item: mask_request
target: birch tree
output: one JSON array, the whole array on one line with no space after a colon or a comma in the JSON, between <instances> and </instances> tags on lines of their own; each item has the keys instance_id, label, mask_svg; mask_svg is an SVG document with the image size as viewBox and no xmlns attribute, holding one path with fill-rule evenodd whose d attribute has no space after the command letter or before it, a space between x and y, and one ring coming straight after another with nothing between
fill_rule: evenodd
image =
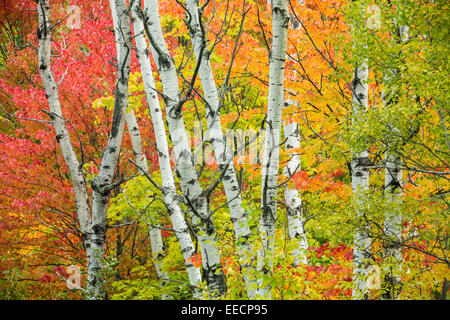
<instances>
[{"instance_id":1,"label":"birch tree","mask_svg":"<svg viewBox=\"0 0 450 320\"><path fill-rule=\"evenodd\" d=\"M163 85L163 96L166 107L167 121L171 140L173 144L176 162L175 171L180 180L181 188L185 199L189 207L191 215L191 221L201 249L203 268L203 279L207 282L212 294L222 294L227 290L218 250L215 243L215 231L211 217L212 213L209 207L209 196L211 191L203 191L199 182L182 115L182 106L185 100L180 97L177 72L174 61L169 52L163 36L159 15L159 9L157 0L149 0L144 2L144 11L135 16L144 21L144 28L150 41L152 54L157 66Z\"/></svg>"},{"instance_id":2,"label":"birch tree","mask_svg":"<svg viewBox=\"0 0 450 320\"><path fill-rule=\"evenodd\" d=\"M264 278L270 274L273 267L274 244L276 220L278 174L282 119L282 110L284 103L284 93L283 89L284 77L284 69L286 56L287 40L287 30L289 23L289 13L286 0L279 0L277 1L272 1L272 47L269 58L269 82L268 105L265 135L264 153L262 167L261 206L260 232L262 243L262 247L258 255L258 270L261 274L258 280L258 295L263 298L271 298L270 287L264 283Z\"/></svg>"},{"instance_id":3,"label":"birch tree","mask_svg":"<svg viewBox=\"0 0 450 320\"><path fill-rule=\"evenodd\" d=\"M292 252L294 266L307 263L306 252L308 246L304 224L301 191L286 184L285 189L285 197L289 239L296 241L296 247ZM299 125L294 119L287 118L283 123L284 127L285 145L285 150L298 149L300 148L300 129ZM284 169L283 176L291 177L301 170L301 160L299 152L295 152L290 158ZM300 29L300 24L295 15L292 16L290 25L292 29ZM297 102L290 99L286 99L286 107L294 104ZM302 5L305 3L301 0L298 2Z\"/></svg>"},{"instance_id":4,"label":"birch tree","mask_svg":"<svg viewBox=\"0 0 450 320\"><path fill-rule=\"evenodd\" d=\"M51 31L53 27L50 21L50 6L48 0L39 0L37 4L38 8L39 28L38 32L39 46L38 56L40 73L47 96L50 110L50 117L67 166L70 172L76 198L77 212L87 257L88 278L87 289L87 297L91 299L102 299L105 294L103 286L102 265L106 235L106 212L111 189L115 186L113 179L118 160L124 129L124 115L127 103L128 87L128 81L130 69L130 45L131 35L129 13L124 0L117 0L113 3L115 18L115 29L120 31L119 41L115 42L121 55L118 64L118 73L115 91L114 111L108 143L103 154L100 170L98 174L91 183L92 191L92 204L89 203L86 183L82 168L74 151L62 111L59 99L57 85L51 67Z\"/></svg>"}]
</instances>

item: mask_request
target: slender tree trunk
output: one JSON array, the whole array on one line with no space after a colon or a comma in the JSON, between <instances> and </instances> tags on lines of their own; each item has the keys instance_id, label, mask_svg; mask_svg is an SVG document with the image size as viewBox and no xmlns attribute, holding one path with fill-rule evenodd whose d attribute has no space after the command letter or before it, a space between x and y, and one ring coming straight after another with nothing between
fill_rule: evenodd
<instances>
[{"instance_id":1,"label":"slender tree trunk","mask_svg":"<svg viewBox=\"0 0 450 320\"><path fill-rule=\"evenodd\" d=\"M385 282L386 292L383 296L388 299L397 299L401 288L401 270L402 256L401 247L395 243L401 242L402 234L402 218L398 208L402 200L402 171L401 167L402 163L400 157L396 154L397 148L396 144L388 142L387 151L385 157L385 179L384 194L388 204L388 210L385 217L384 232L388 239L384 244L384 248L385 262L390 266L385 270ZM382 93L384 105L387 107L398 100L395 90L385 88ZM399 34L401 43L408 40L408 26L399 26ZM398 76L399 70L387 70L385 78L387 84ZM393 133L398 131L394 123L387 124Z\"/></svg>"},{"instance_id":2,"label":"slender tree trunk","mask_svg":"<svg viewBox=\"0 0 450 320\"><path fill-rule=\"evenodd\" d=\"M67 166L71 175L76 197L77 211L87 256L88 277L87 290L89 299L104 299L103 277L101 273L106 235L106 211L114 173L117 163L122 140L124 124L124 111L126 107L128 88L128 81L130 66L130 41L131 37L129 16L124 0L117 0L111 4L116 13L120 13L120 19L117 19L119 25L115 25L116 30L120 29L121 41L116 44L120 46L121 58L119 64L118 80L116 86L114 114L108 144L103 155L101 166L98 176L91 183L93 191L92 212L91 216L86 184L82 170L82 164L79 164L71 143L70 138L61 109L58 94L57 86L50 64L51 37L50 8L48 0L38 0L38 6L39 28L38 32L39 44L39 67L50 109L50 116Z\"/></svg>"},{"instance_id":3,"label":"slender tree trunk","mask_svg":"<svg viewBox=\"0 0 450 320\"><path fill-rule=\"evenodd\" d=\"M142 172L148 173L147 159L143 151L142 140L138 124L136 118L135 113L132 108L125 116L128 129L130 133L130 141L131 139L134 155L135 155L136 163L139 167ZM157 222L153 227L152 225L149 232L151 243L152 254L158 278L163 279L167 278L167 274L162 271L162 261L165 255L164 250L163 242L160 228Z\"/></svg>"},{"instance_id":4,"label":"slender tree trunk","mask_svg":"<svg viewBox=\"0 0 450 320\"><path fill-rule=\"evenodd\" d=\"M59 98L58 89L51 66L51 33L50 6L48 0L40 0L37 4L39 23L38 35L39 43L38 55L39 69L48 101L50 112L50 116L56 135L56 139L60 146L64 159L69 171L75 195L78 220L79 222L85 248L88 255L88 270L93 271L90 267L89 251L90 243L91 219L90 206L86 183L82 168L82 164L80 164L75 153L61 108Z\"/></svg>"},{"instance_id":5,"label":"slender tree trunk","mask_svg":"<svg viewBox=\"0 0 450 320\"><path fill-rule=\"evenodd\" d=\"M171 57L164 40L159 17L159 9L157 0L145 0L145 6L144 17L146 21L145 28L151 44L152 53L162 80L169 132L174 148L176 163L175 171L179 178L184 197L190 207L191 219L195 233L199 241L203 264L203 278L207 283L213 295L226 293L226 284L218 250L215 243L215 230L211 218L211 213L207 198L200 185L194 165L194 161L182 116L182 103L179 90L176 69L173 58Z\"/></svg>"},{"instance_id":6,"label":"slender tree trunk","mask_svg":"<svg viewBox=\"0 0 450 320\"><path fill-rule=\"evenodd\" d=\"M249 276L251 246L248 240L251 235L247 218L248 214L242 207L241 189L237 178L233 160L233 150L226 145L226 138L223 134L220 119L220 114L219 97L210 62L210 52L207 46L206 39L206 35L202 29L199 13L199 7L198 0L186 0L186 7L190 15L191 19L187 21L196 60L200 64L199 71L199 75L204 93L206 113L206 117L208 128L207 135L211 140L216 162L219 164L220 171L225 170L226 172L222 180L235 233L237 247L241 263L241 268L246 284L248 294L251 299L255 297L256 282Z\"/></svg>"},{"instance_id":7,"label":"slender tree trunk","mask_svg":"<svg viewBox=\"0 0 450 320\"><path fill-rule=\"evenodd\" d=\"M298 266L302 263L307 264L306 252L308 245L304 224L301 191L286 185L285 190L285 195L288 230L288 235L291 240L295 239L297 247L292 252L294 266ZM295 149L300 148L300 132L298 123L293 119L284 120L285 150ZM294 153L284 168L284 175L290 177L301 171L301 159L299 153ZM296 30L300 29L300 23L296 18L291 16L291 21L290 25L292 29ZM286 98L286 106L296 104L296 102ZM298 2L303 5L303 1Z\"/></svg>"},{"instance_id":8,"label":"slender tree trunk","mask_svg":"<svg viewBox=\"0 0 450 320\"><path fill-rule=\"evenodd\" d=\"M306 252L308 245L304 226L302 202L301 195L301 191L286 185L285 190L285 197L287 213L288 231L289 239L296 239L297 247L292 252L294 266L297 266L301 264L307 264ZM297 122L293 120L286 120L284 123L284 131L286 139L285 146L286 151L293 149L300 148L300 143L299 126ZM284 175L290 177L301 170L301 160L299 154L292 154L290 159L284 169Z\"/></svg>"},{"instance_id":9,"label":"slender tree trunk","mask_svg":"<svg viewBox=\"0 0 450 320\"><path fill-rule=\"evenodd\" d=\"M56 134L56 138L59 144L66 164L68 168L74 189L76 200L77 213L82 233L85 234L90 228L91 221L90 212L90 205L87 191L85 178L80 164L75 153L61 108L59 99L58 88L51 67L50 55L51 49L51 32L50 9L49 0L40 0L37 5L38 11L39 25L38 34L39 44L38 57L40 74L42 79L50 110L50 117Z\"/></svg>"},{"instance_id":10,"label":"slender tree trunk","mask_svg":"<svg viewBox=\"0 0 450 320\"><path fill-rule=\"evenodd\" d=\"M263 298L270 299L270 287L264 284L264 276L272 274L276 218L278 173L279 161L279 153L282 117L282 110L284 103L284 93L283 89L285 60L286 56L287 40L287 30L289 23L289 11L287 5L287 0L274 0L272 3L272 31L273 35L272 48L270 55L268 105L263 162L262 172L261 205L262 213L260 221L260 231L262 242L262 248L258 254L258 269L262 276L258 280L258 295Z\"/></svg>"},{"instance_id":11,"label":"slender tree trunk","mask_svg":"<svg viewBox=\"0 0 450 320\"><path fill-rule=\"evenodd\" d=\"M115 0L115 10L112 11L118 15L114 28L120 35L120 41L116 43L120 49L117 80L115 91L115 97L114 110L111 129L107 146L103 154L101 166L98 175L91 183L93 191L92 211L91 245L90 249L91 255L87 258L92 260L91 267L93 271L87 273L92 275L90 279L88 276L88 288L91 293L93 298L99 298L105 295L102 286L104 278L97 276L102 267L102 261L104 253L104 247L106 236L106 222L107 206L114 174L118 160L124 131L125 117L125 113L127 105L128 89L128 82L130 70L131 46L131 35L129 11L124 0Z\"/></svg>"},{"instance_id":12,"label":"slender tree trunk","mask_svg":"<svg viewBox=\"0 0 450 320\"><path fill-rule=\"evenodd\" d=\"M148 51L144 33L144 26L142 21L139 17L140 7L136 2L133 5L133 24L136 37L136 50L142 74L146 96L155 134L158 157L162 180L162 185L165 201L168 208L170 218L183 255L191 286L196 287L201 283L201 274L199 268L193 265L192 260L195 253L195 249L185 220L181 210L171 166L170 161L169 149L164 125L163 116L155 88L155 84Z\"/></svg>"}]
</instances>

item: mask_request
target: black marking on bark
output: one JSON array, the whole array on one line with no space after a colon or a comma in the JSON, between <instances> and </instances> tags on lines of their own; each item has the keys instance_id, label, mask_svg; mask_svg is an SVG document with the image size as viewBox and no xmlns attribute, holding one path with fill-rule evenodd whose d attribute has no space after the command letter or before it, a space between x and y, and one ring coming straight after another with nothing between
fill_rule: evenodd
<instances>
[{"instance_id":1,"label":"black marking on bark","mask_svg":"<svg viewBox=\"0 0 450 320\"><path fill-rule=\"evenodd\" d=\"M121 98L124 94L117 93L115 97L114 108L112 123L111 127L110 138L115 138L118 134L119 129L122 118L122 107ZM116 92L120 92L117 84L116 88Z\"/></svg>"},{"instance_id":2,"label":"black marking on bark","mask_svg":"<svg viewBox=\"0 0 450 320\"><path fill-rule=\"evenodd\" d=\"M191 247L187 247L183 249L180 251L184 254L185 253L192 252L193 250L193 248Z\"/></svg>"},{"instance_id":3,"label":"black marking on bark","mask_svg":"<svg viewBox=\"0 0 450 320\"><path fill-rule=\"evenodd\" d=\"M65 135L61 133L61 134L56 135L56 140L59 142L64 136Z\"/></svg>"},{"instance_id":4,"label":"black marking on bark","mask_svg":"<svg viewBox=\"0 0 450 320\"><path fill-rule=\"evenodd\" d=\"M371 166L372 164L369 158L370 157L357 157L353 159L355 163L355 166L358 167L364 168L365 167Z\"/></svg>"},{"instance_id":5,"label":"black marking on bark","mask_svg":"<svg viewBox=\"0 0 450 320\"><path fill-rule=\"evenodd\" d=\"M225 277L222 270L222 266L219 264L217 265L204 267L202 274L202 278L205 279L209 288L214 291L221 295L225 294L227 290L226 282L225 281Z\"/></svg>"},{"instance_id":6,"label":"black marking on bark","mask_svg":"<svg viewBox=\"0 0 450 320\"><path fill-rule=\"evenodd\" d=\"M158 60L160 67L167 69L169 69L171 67L171 63L170 61L171 57L165 53L158 57Z\"/></svg>"},{"instance_id":7,"label":"black marking on bark","mask_svg":"<svg viewBox=\"0 0 450 320\"><path fill-rule=\"evenodd\" d=\"M162 260L165 256L164 252L160 252L159 254L158 252L156 259L158 260Z\"/></svg>"},{"instance_id":8,"label":"black marking on bark","mask_svg":"<svg viewBox=\"0 0 450 320\"><path fill-rule=\"evenodd\" d=\"M206 222L206 230L205 230L208 235L213 235L215 232L214 226L211 219L207 219Z\"/></svg>"}]
</instances>

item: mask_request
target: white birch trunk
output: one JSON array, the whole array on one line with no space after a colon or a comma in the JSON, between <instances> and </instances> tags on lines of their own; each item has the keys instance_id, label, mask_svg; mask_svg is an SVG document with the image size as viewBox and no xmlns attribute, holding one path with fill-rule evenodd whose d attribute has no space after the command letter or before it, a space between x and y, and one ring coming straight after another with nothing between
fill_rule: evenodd
<instances>
[{"instance_id":1,"label":"white birch trunk","mask_svg":"<svg viewBox=\"0 0 450 320\"><path fill-rule=\"evenodd\" d=\"M282 115L282 110L284 103L284 93L283 89L285 60L286 56L287 40L287 30L289 22L289 12L286 0L274 0L272 3L272 31L273 37L270 57L268 105L262 173L261 204L262 213L260 221L260 231L262 242L262 248L258 254L258 269L261 274L258 280L258 296L269 300L271 296L270 292L271 288L263 283L263 276L272 274L273 262L275 229L276 221L277 193L278 173Z\"/></svg>"},{"instance_id":2,"label":"white birch trunk","mask_svg":"<svg viewBox=\"0 0 450 320\"><path fill-rule=\"evenodd\" d=\"M235 233L237 247L241 263L241 268L246 284L248 294L250 299L254 298L256 286L256 282L249 276L251 246L248 240L251 235L247 218L248 214L242 207L241 189L236 174L233 158L233 150L227 147L226 138L223 134L220 119L220 114L219 97L210 62L210 52L207 46L206 37L203 33L200 23L198 0L186 0L186 7L190 15L191 19L187 21L196 60L200 65L198 73L204 93L206 113L206 117L208 128L206 135L210 140L214 151L215 159L221 170L227 170L222 180Z\"/></svg>"},{"instance_id":3,"label":"white birch trunk","mask_svg":"<svg viewBox=\"0 0 450 320\"><path fill-rule=\"evenodd\" d=\"M43 82L50 110L50 117L56 134L56 138L61 148L62 153L70 174L75 195L76 200L77 214L83 238L83 242L89 258L91 221L90 207L85 178L82 170L82 166L79 162L73 148L69 133L63 116L59 99L57 84L51 69L51 33L50 6L48 0L41 0L37 3L39 23L38 36L39 42L38 57L40 74ZM90 258L87 262L89 276L93 278Z\"/></svg>"},{"instance_id":4,"label":"white birch trunk","mask_svg":"<svg viewBox=\"0 0 450 320\"><path fill-rule=\"evenodd\" d=\"M190 283L194 287L198 286L201 282L201 274L199 269L193 265L192 260L195 253L195 249L185 220L180 207L170 161L169 149L164 124L163 118L157 94L154 90L155 84L145 37L144 34L144 26L139 16L139 6L134 2L132 14L133 14L133 25L136 37L136 45L137 55L139 62L144 83L144 87L155 133L159 164L162 178L162 187L164 191L164 197L166 204L169 209L169 215L184 258Z\"/></svg>"},{"instance_id":5,"label":"white birch trunk","mask_svg":"<svg viewBox=\"0 0 450 320\"><path fill-rule=\"evenodd\" d=\"M150 38L152 53L162 80L169 132L174 148L176 163L175 171L179 177L183 194L190 207L191 219L195 233L199 241L203 264L203 278L207 283L212 293L216 295L226 293L226 285L218 250L215 243L215 230L210 216L211 212L204 193L199 183L190 146L181 112L180 95L176 70L173 58L171 57L164 39L159 18L159 9L157 0L146 0L144 14L146 21L146 31Z\"/></svg>"},{"instance_id":6,"label":"white birch trunk","mask_svg":"<svg viewBox=\"0 0 450 320\"><path fill-rule=\"evenodd\" d=\"M42 79L50 110L50 117L56 134L56 138L60 146L64 159L69 171L73 186L76 199L77 214L83 235L90 229L91 220L89 199L87 191L85 178L80 164L74 151L70 137L61 108L57 86L51 66L50 55L51 57L51 33L50 8L48 0L40 0L37 5L38 9L39 27L38 33L39 43L38 57L40 74Z\"/></svg>"},{"instance_id":7,"label":"white birch trunk","mask_svg":"<svg viewBox=\"0 0 450 320\"><path fill-rule=\"evenodd\" d=\"M135 157L136 163L144 172L148 172L148 167L146 155L144 154L143 149L142 137L141 135L139 126L136 117L135 112L132 108L129 112L126 112L125 116L127 127L129 132L132 145L133 152Z\"/></svg>"},{"instance_id":8,"label":"white birch trunk","mask_svg":"<svg viewBox=\"0 0 450 320\"><path fill-rule=\"evenodd\" d=\"M289 239L296 239L296 243L297 247L293 249L292 253L294 266L298 266L301 264L307 264L306 251L308 246L305 229L304 230L303 212L301 195L301 191L286 185L285 190L285 198L287 209L287 213L288 231ZM284 131L286 139L285 146L286 151L293 149L300 148L300 142L299 127L298 123L293 120L286 120L284 123ZM291 157L284 169L284 175L288 177L292 176L297 172L301 171L301 162L300 155L298 153L290 155Z\"/></svg>"},{"instance_id":9,"label":"white birch trunk","mask_svg":"<svg viewBox=\"0 0 450 320\"><path fill-rule=\"evenodd\" d=\"M132 143L133 152L135 156L136 163L144 172L148 172L148 168L146 156L143 152L143 148L142 139L137 121L134 110L132 108L125 113L125 118L128 129L130 135L130 139ZM113 24L114 26L118 25L118 18L116 10L114 6L115 0L110 0L111 8L113 19ZM120 42L120 37L119 30L115 29L114 32L116 43ZM117 61L120 61L120 49L121 48L117 47Z\"/></svg>"},{"instance_id":10,"label":"white birch trunk","mask_svg":"<svg viewBox=\"0 0 450 320\"><path fill-rule=\"evenodd\" d=\"M92 260L91 267L93 270L92 274L97 275L102 266L101 261L103 258L106 233L106 222L107 206L114 174L117 164L123 137L128 93L128 82L130 70L131 42L130 15L126 5L125 0L115 0L115 9L113 12L119 17L114 20L118 23L114 26L115 32L119 32L120 36L120 41L116 43L120 51L118 65L118 71L115 95L114 111L111 129L107 146L103 154L101 166L98 175L91 183L93 191L92 210L91 245L87 258ZM88 278L88 288L94 298L102 297L104 294L102 286L103 278L96 276ZM111 2L113 8L114 2Z\"/></svg>"},{"instance_id":11,"label":"white birch trunk","mask_svg":"<svg viewBox=\"0 0 450 320\"><path fill-rule=\"evenodd\" d=\"M364 221L357 231L355 237L353 255L353 280L354 284L352 292L353 299L363 299L367 297L368 291L366 281L368 274L367 261L370 257L370 250L371 242L366 233L366 227ZM356 152L352 150L352 159L351 163L353 196L354 200L358 206L362 207L364 203L364 193L369 189L369 171L368 167L370 162L367 150ZM366 111L368 104L368 82L369 70L366 60L356 67L352 87L352 101L353 111L352 120L356 125L362 114ZM357 212L358 217L361 217L361 212Z\"/></svg>"},{"instance_id":12,"label":"white birch trunk","mask_svg":"<svg viewBox=\"0 0 450 320\"><path fill-rule=\"evenodd\" d=\"M387 283L387 290L385 297L391 299L397 299L401 288L401 269L402 257L401 246L395 244L395 242L401 242L402 236L402 216L398 209L402 201L402 170L401 168L402 162L400 158L396 153L396 145L388 142L387 151L385 157L385 179L384 194L388 204L388 210L385 215L384 232L388 239L384 245L385 263L389 264L388 268L384 270L386 274L385 279ZM382 94L383 102L387 108L391 102L396 100L396 94L395 89L384 89ZM408 40L408 26L399 26L399 41L403 42ZM398 76L398 70L387 70L385 78L387 83ZM390 130L394 132L399 132L394 123L388 124Z\"/></svg>"}]
</instances>

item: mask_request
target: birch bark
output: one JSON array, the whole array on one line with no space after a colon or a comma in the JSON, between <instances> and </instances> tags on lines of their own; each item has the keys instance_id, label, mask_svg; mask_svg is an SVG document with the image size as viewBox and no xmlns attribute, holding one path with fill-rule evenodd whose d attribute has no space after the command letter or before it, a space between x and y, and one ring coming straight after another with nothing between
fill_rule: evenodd
<instances>
[{"instance_id":1,"label":"birch bark","mask_svg":"<svg viewBox=\"0 0 450 320\"><path fill-rule=\"evenodd\" d=\"M188 275L191 286L196 287L201 283L201 276L200 269L192 264L192 260L195 253L195 249L187 225L180 207L174 179L170 162L170 157L162 113L155 88L155 83L151 66L147 44L144 34L144 26L142 21L139 17L140 7L135 1L132 11L136 45L136 51L139 62L144 83L144 87L155 134L158 157L162 180L162 187L166 204L169 210L169 215L183 255Z\"/></svg>"},{"instance_id":2,"label":"birch bark","mask_svg":"<svg viewBox=\"0 0 450 320\"><path fill-rule=\"evenodd\" d=\"M288 234L290 239L296 239L296 243L297 247L293 249L292 253L294 266L298 266L301 264L307 264L306 252L308 245L304 226L301 191L286 185L285 190L285 198L287 210ZM299 127L298 122L287 120L284 123L284 131L286 139L285 146L286 152L287 150L300 148L300 142ZM298 153L290 155L291 157L284 169L284 175L288 177L292 176L297 172L301 171L301 162L300 155Z\"/></svg>"},{"instance_id":3,"label":"birch bark","mask_svg":"<svg viewBox=\"0 0 450 320\"><path fill-rule=\"evenodd\" d=\"M141 17L145 19L145 28L150 41L152 51L162 82L166 107L167 119L171 140L173 144L176 162L175 171L179 177L183 194L190 207L191 219L195 233L198 238L202 255L203 269L203 278L207 283L213 295L226 293L226 285L218 250L215 243L215 230L211 218L211 213L207 198L200 185L194 165L194 161L182 116L182 104L180 97L177 74L174 61L169 52L163 36L159 15L159 9L157 0L146 0L144 13Z\"/></svg>"},{"instance_id":4,"label":"birch bark","mask_svg":"<svg viewBox=\"0 0 450 320\"><path fill-rule=\"evenodd\" d=\"M258 253L258 270L261 274L258 280L258 296L267 299L271 299L270 286L264 285L264 277L272 272L273 263L275 228L276 223L277 191L279 158L282 116L282 110L284 103L284 93L283 89L285 60L286 56L287 40L287 30L289 22L289 13L286 0L274 0L272 3L272 32L273 36L272 49L270 54L268 106L264 150L262 173L261 204L262 213L260 221L260 231L262 242L262 248Z\"/></svg>"},{"instance_id":5,"label":"birch bark","mask_svg":"<svg viewBox=\"0 0 450 320\"><path fill-rule=\"evenodd\" d=\"M293 265L297 266L302 263L307 264L306 252L308 245L304 224L301 191L286 185L285 190L285 196L289 239L295 239L297 247L292 251L293 261ZM300 133L298 123L293 119L288 119L284 122L285 150L296 149L300 148ZM290 177L301 171L301 160L299 152L291 155L291 157L284 169L284 175ZM300 24L295 17L291 17L291 28L295 30L300 29ZM286 106L295 104L296 102L286 99ZM303 5L303 0L298 2Z\"/></svg>"},{"instance_id":6,"label":"birch bark","mask_svg":"<svg viewBox=\"0 0 450 320\"><path fill-rule=\"evenodd\" d=\"M207 46L206 31L202 31L202 28L199 13L199 0L186 0L186 7L190 15L190 18L187 23L197 63L200 63L199 72L199 76L202 86L205 100L206 116L208 129L206 135L210 139L214 151L215 159L219 166L219 170L226 170L222 180L235 233L236 242L239 254L241 264L241 268L246 284L248 294L250 299L254 298L256 286L256 283L249 274L251 246L248 240L251 234L248 224L247 213L242 206L241 190L237 178L233 160L233 150L226 145L226 138L223 134L220 118L219 96L212 70L210 62L210 52Z\"/></svg>"},{"instance_id":7,"label":"birch bark","mask_svg":"<svg viewBox=\"0 0 450 320\"><path fill-rule=\"evenodd\" d=\"M365 195L369 188L369 167L370 163L369 154L367 149L359 150L351 149L352 158L351 163L351 172L353 199L356 205L356 214L359 224L355 234L353 252L353 279L352 298L355 300L368 299L367 278L369 274L368 262L371 255L371 240L368 236L368 229L367 222L364 220L363 213L365 202ZM361 56L356 64L352 85L352 130L356 131L368 107L368 82L369 76L368 59ZM364 30L358 28L366 28L366 26L351 25L355 36L364 37ZM364 8L361 1L352 0L359 5L360 14L364 16ZM357 41L365 41L363 40L355 40L353 44L355 48L359 47L368 48Z\"/></svg>"}]
</instances>

